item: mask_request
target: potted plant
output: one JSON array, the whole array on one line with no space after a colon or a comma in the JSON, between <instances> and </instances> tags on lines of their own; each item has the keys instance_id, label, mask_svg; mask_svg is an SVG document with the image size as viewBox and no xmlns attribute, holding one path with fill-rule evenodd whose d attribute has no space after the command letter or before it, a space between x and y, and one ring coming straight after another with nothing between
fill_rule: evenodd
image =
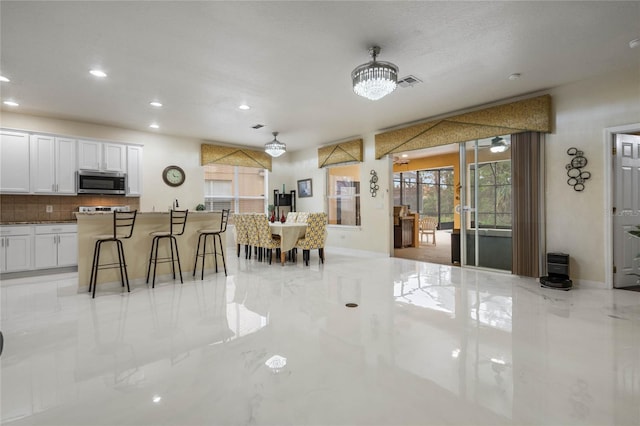
<instances>
[{"instance_id":1,"label":"potted plant","mask_svg":"<svg viewBox=\"0 0 640 426\"><path fill-rule=\"evenodd\" d=\"M273 204L269 204L268 207L269 215L269 219L271 223L275 222L275 207Z\"/></svg>"}]
</instances>

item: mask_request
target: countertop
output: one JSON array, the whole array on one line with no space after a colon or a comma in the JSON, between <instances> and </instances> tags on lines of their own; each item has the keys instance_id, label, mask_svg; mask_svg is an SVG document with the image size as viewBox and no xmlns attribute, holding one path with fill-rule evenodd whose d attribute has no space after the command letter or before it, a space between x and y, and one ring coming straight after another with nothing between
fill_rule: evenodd
<instances>
[{"instance_id":1,"label":"countertop","mask_svg":"<svg viewBox=\"0 0 640 426\"><path fill-rule=\"evenodd\" d=\"M62 224L75 224L78 222L74 219L75 220L66 220L44 221L14 221L4 222L0 223L0 226L9 225L34 225L43 224L47 225Z\"/></svg>"},{"instance_id":2,"label":"countertop","mask_svg":"<svg viewBox=\"0 0 640 426\"><path fill-rule=\"evenodd\" d=\"M112 212L107 212L99 211L97 212L74 212L74 215L78 216L81 215L85 215L89 216L96 215L112 215ZM169 211L148 211L146 212L142 211L138 211L137 215L166 215L170 213ZM193 214L197 215L202 214L221 213L221 211L203 211L189 210L188 215L192 215Z\"/></svg>"}]
</instances>

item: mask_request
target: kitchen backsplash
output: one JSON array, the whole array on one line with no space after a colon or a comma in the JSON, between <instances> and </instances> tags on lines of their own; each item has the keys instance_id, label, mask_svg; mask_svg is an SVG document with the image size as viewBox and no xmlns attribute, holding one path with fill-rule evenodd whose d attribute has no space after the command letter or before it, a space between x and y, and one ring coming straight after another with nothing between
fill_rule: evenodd
<instances>
[{"instance_id":1,"label":"kitchen backsplash","mask_svg":"<svg viewBox=\"0 0 640 426\"><path fill-rule=\"evenodd\" d=\"M90 195L66 196L34 195L17 195L1 194L0 199L0 223L25 222L71 221L76 219L73 213L78 211L78 206L106 206L129 205L131 210L139 209L139 198L134 197ZM48 214L46 206L52 206L52 211Z\"/></svg>"}]
</instances>

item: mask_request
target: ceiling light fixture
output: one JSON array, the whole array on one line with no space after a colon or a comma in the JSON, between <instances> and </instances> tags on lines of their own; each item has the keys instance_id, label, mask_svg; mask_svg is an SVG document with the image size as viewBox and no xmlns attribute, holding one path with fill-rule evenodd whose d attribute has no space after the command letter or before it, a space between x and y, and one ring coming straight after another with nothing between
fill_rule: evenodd
<instances>
[{"instance_id":1,"label":"ceiling light fixture","mask_svg":"<svg viewBox=\"0 0 640 426\"><path fill-rule=\"evenodd\" d=\"M521 76L521 74L519 73L514 73L510 75L509 75L508 79L514 81L514 80L518 80Z\"/></svg>"},{"instance_id":2,"label":"ceiling light fixture","mask_svg":"<svg viewBox=\"0 0 640 426\"><path fill-rule=\"evenodd\" d=\"M7 77L0 75L0 82L10 82L10 81Z\"/></svg>"},{"instance_id":3,"label":"ceiling light fixture","mask_svg":"<svg viewBox=\"0 0 640 426\"><path fill-rule=\"evenodd\" d=\"M493 153L501 153L507 150L508 147L505 142L504 139L498 136L498 137L493 138L491 141L490 151Z\"/></svg>"},{"instance_id":4,"label":"ceiling light fixture","mask_svg":"<svg viewBox=\"0 0 640 426\"><path fill-rule=\"evenodd\" d=\"M640 46L640 38L636 38L638 39L631 40L629 43L629 47L631 48L635 48L639 46Z\"/></svg>"},{"instance_id":5,"label":"ceiling light fixture","mask_svg":"<svg viewBox=\"0 0 640 426\"><path fill-rule=\"evenodd\" d=\"M278 140L277 139L278 132L273 132L274 140L265 144L265 149L264 149L266 153L273 157L278 157L286 152L286 145Z\"/></svg>"},{"instance_id":6,"label":"ceiling light fixture","mask_svg":"<svg viewBox=\"0 0 640 426\"><path fill-rule=\"evenodd\" d=\"M368 49L373 60L354 69L351 74L353 89L356 94L371 100L377 100L393 92L397 86L397 81L398 67L392 63L375 60L377 56L380 52L380 47L374 46Z\"/></svg>"},{"instance_id":7,"label":"ceiling light fixture","mask_svg":"<svg viewBox=\"0 0 640 426\"><path fill-rule=\"evenodd\" d=\"M93 69L89 71L90 73L91 74L96 77L103 78L107 77L107 75L104 71L97 69Z\"/></svg>"},{"instance_id":8,"label":"ceiling light fixture","mask_svg":"<svg viewBox=\"0 0 640 426\"><path fill-rule=\"evenodd\" d=\"M163 104L161 102L157 101L152 101L148 104L151 106L159 108L163 106Z\"/></svg>"},{"instance_id":9,"label":"ceiling light fixture","mask_svg":"<svg viewBox=\"0 0 640 426\"><path fill-rule=\"evenodd\" d=\"M250 106L245 104L243 104L238 107L238 108L242 110L249 110L250 108Z\"/></svg>"},{"instance_id":10,"label":"ceiling light fixture","mask_svg":"<svg viewBox=\"0 0 640 426\"><path fill-rule=\"evenodd\" d=\"M3 105L4 104L8 106L15 107L19 106L20 105L16 102L11 100L5 100L7 101L3 101Z\"/></svg>"},{"instance_id":11,"label":"ceiling light fixture","mask_svg":"<svg viewBox=\"0 0 640 426\"><path fill-rule=\"evenodd\" d=\"M157 123L153 123L149 125L149 127L155 129L159 129L159 125Z\"/></svg>"}]
</instances>

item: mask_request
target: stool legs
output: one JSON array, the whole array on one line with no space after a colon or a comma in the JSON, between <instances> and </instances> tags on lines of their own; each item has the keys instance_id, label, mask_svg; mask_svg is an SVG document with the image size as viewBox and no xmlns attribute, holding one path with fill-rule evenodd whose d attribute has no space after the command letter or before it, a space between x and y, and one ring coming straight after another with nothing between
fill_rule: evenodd
<instances>
[{"instance_id":1,"label":"stool legs","mask_svg":"<svg viewBox=\"0 0 640 426\"><path fill-rule=\"evenodd\" d=\"M197 263L199 257L202 257L201 266L201 280L204 279L205 258L207 254L213 254L214 256L215 271L218 272L217 256L221 256L222 258L225 276L227 276L226 262L224 253L224 249L220 233L216 232L217 233L201 233L199 237L194 265L193 276L195 276ZM206 252L206 241L208 236L211 236L213 244L213 252ZM218 253L218 243L220 246L220 253ZM202 245L202 253L199 252Z\"/></svg>"},{"instance_id":2,"label":"stool legs","mask_svg":"<svg viewBox=\"0 0 640 426\"><path fill-rule=\"evenodd\" d=\"M113 239L109 240L99 240L95 242L92 266L90 277L89 292L92 292L92 298L95 298L98 270L102 268L112 268L117 266L119 268L122 286L124 288L126 282L127 291L130 292L130 288L126 266L126 262L124 254L124 249L122 243L119 239ZM115 242L118 254L118 262L100 265L100 257L102 244L106 242Z\"/></svg>"},{"instance_id":3,"label":"stool legs","mask_svg":"<svg viewBox=\"0 0 640 426\"><path fill-rule=\"evenodd\" d=\"M175 263L177 263L181 283L183 283L178 247L176 237L169 235L171 236L155 236L152 240L152 244L150 252L146 282L148 285L151 269L152 262L154 266L152 280L152 288L155 288L155 282L157 266L157 262L171 262L173 278L176 279L175 268ZM159 241L165 238L169 239L171 257L167 258L158 258Z\"/></svg>"}]
</instances>

